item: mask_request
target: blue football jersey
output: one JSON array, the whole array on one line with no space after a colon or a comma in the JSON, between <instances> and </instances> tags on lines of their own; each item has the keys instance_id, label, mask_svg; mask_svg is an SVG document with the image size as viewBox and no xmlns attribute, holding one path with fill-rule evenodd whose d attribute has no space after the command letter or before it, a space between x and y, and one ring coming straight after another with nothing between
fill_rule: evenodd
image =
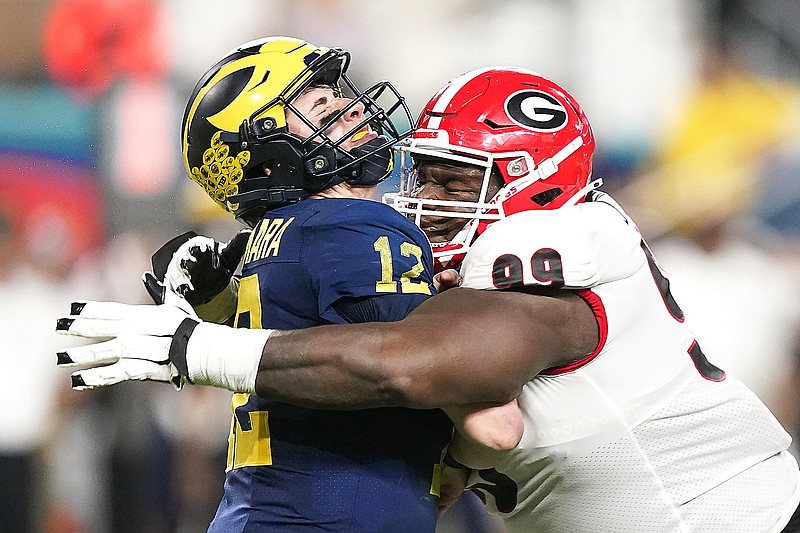
<instances>
[{"instance_id":1,"label":"blue football jersey","mask_svg":"<svg viewBox=\"0 0 800 533\"><path fill-rule=\"evenodd\" d=\"M441 411L386 408L352 411L313 410L264 399L254 395L235 394L232 401L233 412L224 495L209 531L214 533L249 532L435 532L441 456L453 431L450 421ZM392 321L401 319L433 293L431 251L426 237L415 225L388 206L374 201L351 199L310 199L269 212L254 230L244 256L236 327L290 329L357 321Z\"/></svg>"}]
</instances>

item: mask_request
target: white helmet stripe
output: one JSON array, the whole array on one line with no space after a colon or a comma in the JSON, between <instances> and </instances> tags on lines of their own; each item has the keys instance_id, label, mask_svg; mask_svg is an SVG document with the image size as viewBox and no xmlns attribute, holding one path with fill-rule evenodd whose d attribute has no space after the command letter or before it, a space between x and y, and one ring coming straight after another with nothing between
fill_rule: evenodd
<instances>
[{"instance_id":1,"label":"white helmet stripe","mask_svg":"<svg viewBox=\"0 0 800 533\"><path fill-rule=\"evenodd\" d=\"M440 113L444 112L452 99L467 83L480 75L498 67L489 67L481 69L475 70L463 74L452 80L447 88L437 100L432 110L433 112ZM437 116L431 116L427 128L430 129L439 129L441 121L441 117Z\"/></svg>"},{"instance_id":2,"label":"white helmet stripe","mask_svg":"<svg viewBox=\"0 0 800 533\"><path fill-rule=\"evenodd\" d=\"M524 68L491 66L470 71L459 76L451 81L448 87L437 100L431 111L438 113L443 113L446 109L452 99L467 83L486 72L499 69L523 72L539 76L536 72ZM431 116L427 128L430 129L439 129L441 121L441 117L437 116Z\"/></svg>"}]
</instances>

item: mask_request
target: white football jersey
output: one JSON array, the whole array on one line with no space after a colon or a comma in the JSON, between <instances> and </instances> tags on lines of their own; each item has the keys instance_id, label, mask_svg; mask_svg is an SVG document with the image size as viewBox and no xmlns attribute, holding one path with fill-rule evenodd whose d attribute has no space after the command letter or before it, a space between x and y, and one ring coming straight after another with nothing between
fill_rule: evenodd
<instances>
[{"instance_id":1,"label":"white football jersey","mask_svg":"<svg viewBox=\"0 0 800 533\"><path fill-rule=\"evenodd\" d=\"M526 384L518 401L526 424L522 440L514 450L503 452L461 446L451 451L457 460L475 469L468 484L485 500L488 511L502 517L509 533L537 531L575 533L737 532L780 531L800 501L800 475L795 459L786 451L792 439L750 389L707 362L669 291L669 283L653 259L633 222L607 194L591 193L591 201L559 210L522 212L493 223L474 243L461 267L465 287L493 290L525 285L550 285L576 291L594 309L601 340L594 354L575 364L545 371Z\"/></svg>"}]
</instances>

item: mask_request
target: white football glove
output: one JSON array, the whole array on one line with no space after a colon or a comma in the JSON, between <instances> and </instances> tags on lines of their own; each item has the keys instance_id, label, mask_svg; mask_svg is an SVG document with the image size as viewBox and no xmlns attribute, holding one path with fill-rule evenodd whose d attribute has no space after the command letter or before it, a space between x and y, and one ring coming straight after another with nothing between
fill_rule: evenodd
<instances>
[{"instance_id":1,"label":"white football glove","mask_svg":"<svg viewBox=\"0 0 800 533\"><path fill-rule=\"evenodd\" d=\"M184 367L183 375L170 359L170 349L181 349L178 342L173 346L174 337L177 331L190 333L199 322L194 313L173 305L131 305L113 302L89 302L74 302L71 306L70 316L58 319L56 329L58 333L93 339L109 339L92 344L69 348L57 353L57 364L64 367L79 366L92 366L72 374L72 387L78 390L106 386L129 380L146 380L170 382L179 390L182 386L187 373ZM187 334L183 342L183 363L185 367L185 345L188 340Z\"/></svg>"},{"instance_id":2,"label":"white football glove","mask_svg":"<svg viewBox=\"0 0 800 533\"><path fill-rule=\"evenodd\" d=\"M89 367L72 373L72 388L80 390L112 385L123 381L140 380L171 382L179 390L185 382L222 388L238 392L253 392L263 347L273 330L234 329L230 327L201 321L194 313L188 303L174 295L175 305L168 303L161 305L132 305L113 302L76 302L72 304L69 317L58 318L56 329L58 333L98 340L93 344L69 348L57 353L57 365L66 367L82 365Z\"/></svg>"}]
</instances>

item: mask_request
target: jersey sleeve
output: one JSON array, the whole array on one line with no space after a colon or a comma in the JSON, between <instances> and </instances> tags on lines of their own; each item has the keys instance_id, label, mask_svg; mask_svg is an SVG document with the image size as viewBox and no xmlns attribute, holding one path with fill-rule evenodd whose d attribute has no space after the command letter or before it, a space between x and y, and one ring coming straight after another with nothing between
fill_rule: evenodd
<instances>
[{"instance_id":1,"label":"jersey sleeve","mask_svg":"<svg viewBox=\"0 0 800 533\"><path fill-rule=\"evenodd\" d=\"M415 294L393 293L356 299L348 298L341 298L332 304L333 309L347 323L384 322L396 321L403 319L429 296L424 294Z\"/></svg>"},{"instance_id":2,"label":"jersey sleeve","mask_svg":"<svg viewBox=\"0 0 800 533\"><path fill-rule=\"evenodd\" d=\"M334 303L359 301L382 296L396 296L389 301L397 302L404 311L393 312L395 305L371 306L381 310L380 320L399 320L407 314L410 301L416 305L435 292L432 283L433 263L429 244L423 233L411 222L388 206L377 202L361 201L306 227L304 261L309 267L309 281L317 291L320 317L339 323L343 320L335 308ZM396 297L409 294L410 298Z\"/></svg>"},{"instance_id":3,"label":"jersey sleeve","mask_svg":"<svg viewBox=\"0 0 800 533\"><path fill-rule=\"evenodd\" d=\"M507 289L524 286L549 286L555 288L584 289L630 276L644 266L646 260L641 248L641 237L635 225L614 202L589 202L565 209L546 211L529 211L515 214L491 224L477 240L466 255L461 272L464 277L463 287L483 289Z\"/></svg>"}]
</instances>

